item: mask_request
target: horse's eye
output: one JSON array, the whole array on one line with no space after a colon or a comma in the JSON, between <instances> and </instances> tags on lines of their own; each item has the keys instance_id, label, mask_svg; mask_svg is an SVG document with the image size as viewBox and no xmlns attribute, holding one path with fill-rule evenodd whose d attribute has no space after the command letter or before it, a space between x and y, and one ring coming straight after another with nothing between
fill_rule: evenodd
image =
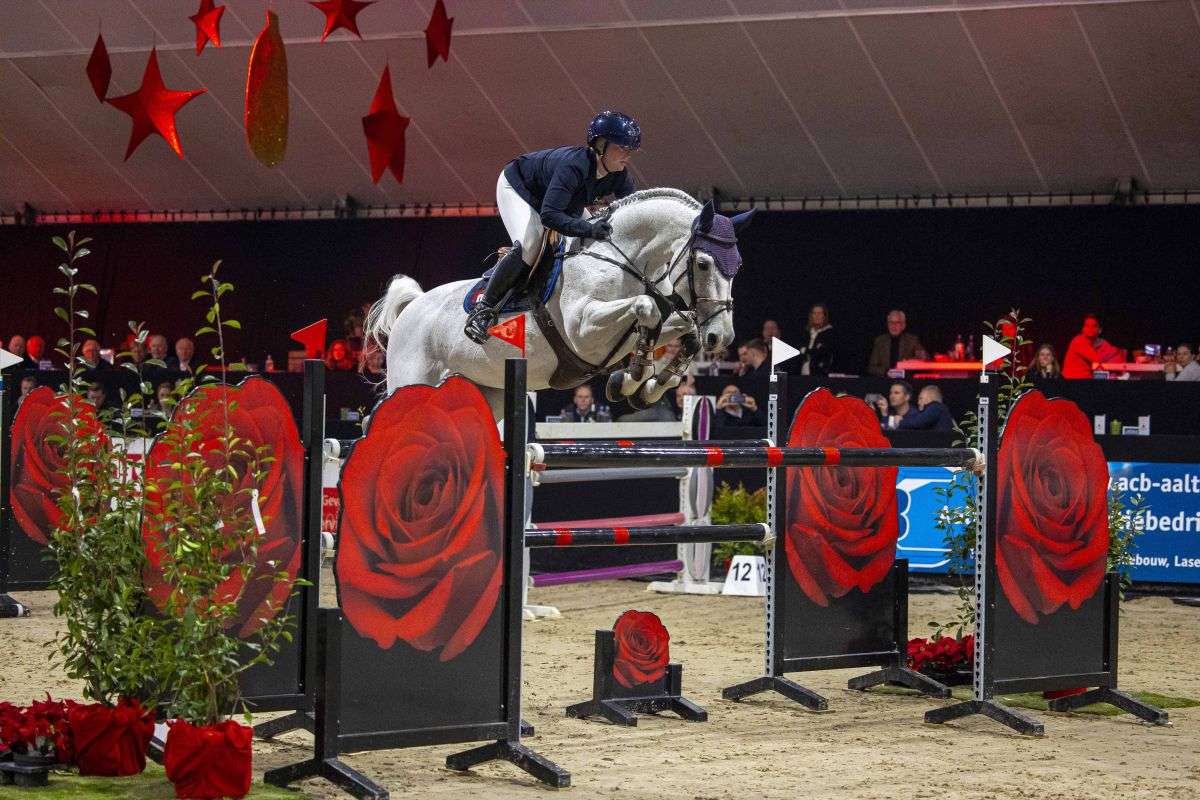
<instances>
[{"instance_id":1,"label":"horse's eye","mask_svg":"<svg viewBox=\"0 0 1200 800\"><path fill-rule=\"evenodd\" d=\"M708 271L709 267L709 263L705 260L699 260L697 261L700 271Z\"/></svg>"}]
</instances>

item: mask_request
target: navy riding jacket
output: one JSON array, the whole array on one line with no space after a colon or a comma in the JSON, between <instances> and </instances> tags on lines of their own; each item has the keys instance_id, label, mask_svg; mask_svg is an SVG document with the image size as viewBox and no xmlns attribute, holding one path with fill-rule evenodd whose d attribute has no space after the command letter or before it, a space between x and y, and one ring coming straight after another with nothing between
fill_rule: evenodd
<instances>
[{"instance_id":1,"label":"navy riding jacket","mask_svg":"<svg viewBox=\"0 0 1200 800\"><path fill-rule=\"evenodd\" d=\"M534 208L538 209L543 227L576 237L585 236L590 232L590 224L579 219L585 207L610 194L620 198L631 194L636 188L627 170L609 173L600 179L596 178L597 157L586 146L570 146L539 151L519 156L508 163L504 169L505 176L516 192Z\"/></svg>"}]
</instances>

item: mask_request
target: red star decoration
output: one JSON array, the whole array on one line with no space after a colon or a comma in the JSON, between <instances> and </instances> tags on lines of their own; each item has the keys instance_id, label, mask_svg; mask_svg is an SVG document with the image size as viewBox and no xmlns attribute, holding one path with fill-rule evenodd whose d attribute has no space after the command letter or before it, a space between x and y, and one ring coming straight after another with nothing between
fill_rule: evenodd
<instances>
[{"instance_id":1,"label":"red star decoration","mask_svg":"<svg viewBox=\"0 0 1200 800\"><path fill-rule=\"evenodd\" d=\"M438 56L448 62L451 33L454 18L448 17L443 0L437 0L434 7L431 18L425 29L425 33L427 48L427 66L431 68Z\"/></svg>"},{"instance_id":2,"label":"red star decoration","mask_svg":"<svg viewBox=\"0 0 1200 800\"><path fill-rule=\"evenodd\" d=\"M196 30L196 54L200 55L206 44L211 41L217 49L221 46L220 37L220 20L225 10L225 6L214 6L214 0L200 0L200 6L196 13L188 18L194 23Z\"/></svg>"},{"instance_id":3,"label":"red star decoration","mask_svg":"<svg viewBox=\"0 0 1200 800\"><path fill-rule=\"evenodd\" d=\"M310 0L310 4L322 11L326 16L325 28L320 41L323 43L330 34L339 28L343 28L362 38L357 26L356 15L375 1L362 2L355 0Z\"/></svg>"},{"instance_id":4,"label":"red star decoration","mask_svg":"<svg viewBox=\"0 0 1200 800\"><path fill-rule=\"evenodd\" d=\"M373 99L368 115L361 119L368 144L373 182L378 183L386 169L390 169L397 182L403 182L405 154L405 133L410 119L399 114L395 103L390 75L390 67L385 67Z\"/></svg>"},{"instance_id":5,"label":"red star decoration","mask_svg":"<svg viewBox=\"0 0 1200 800\"><path fill-rule=\"evenodd\" d=\"M157 133L165 139L181 159L183 155L175 124L174 115L193 98L208 91L204 89L181 91L173 91L165 87L158 64L156 49L152 49L143 76L141 85L136 92L106 100L113 106L130 115L133 123L129 142L125 157L125 161L150 134Z\"/></svg>"},{"instance_id":6,"label":"red star decoration","mask_svg":"<svg viewBox=\"0 0 1200 800\"><path fill-rule=\"evenodd\" d=\"M112 69L103 36L99 34L86 67L86 72L94 92L100 102L104 102L111 79Z\"/></svg>"}]
</instances>

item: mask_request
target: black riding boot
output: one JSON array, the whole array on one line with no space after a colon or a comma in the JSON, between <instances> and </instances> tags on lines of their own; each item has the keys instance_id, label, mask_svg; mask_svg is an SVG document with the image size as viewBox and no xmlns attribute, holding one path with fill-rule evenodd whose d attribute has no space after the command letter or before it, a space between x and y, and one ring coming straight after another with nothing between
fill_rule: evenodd
<instances>
[{"instance_id":1,"label":"black riding boot","mask_svg":"<svg viewBox=\"0 0 1200 800\"><path fill-rule=\"evenodd\" d=\"M468 317L464 331L469 338L477 343L482 344L489 338L488 329L497 323L499 308L511 290L516 287L528 269L523 260L521 243L514 241L513 246L497 264L483 296L477 302Z\"/></svg>"}]
</instances>

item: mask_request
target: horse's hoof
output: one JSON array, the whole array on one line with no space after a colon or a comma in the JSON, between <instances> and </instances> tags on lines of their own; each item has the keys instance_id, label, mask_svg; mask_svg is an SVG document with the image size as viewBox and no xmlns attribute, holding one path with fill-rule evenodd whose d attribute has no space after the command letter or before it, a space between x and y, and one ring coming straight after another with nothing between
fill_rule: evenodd
<instances>
[{"instance_id":1,"label":"horse's hoof","mask_svg":"<svg viewBox=\"0 0 1200 800\"><path fill-rule=\"evenodd\" d=\"M624 370L618 370L610 373L606 382L605 391L606 397L610 403L614 403L623 399L621 392L623 381Z\"/></svg>"}]
</instances>

